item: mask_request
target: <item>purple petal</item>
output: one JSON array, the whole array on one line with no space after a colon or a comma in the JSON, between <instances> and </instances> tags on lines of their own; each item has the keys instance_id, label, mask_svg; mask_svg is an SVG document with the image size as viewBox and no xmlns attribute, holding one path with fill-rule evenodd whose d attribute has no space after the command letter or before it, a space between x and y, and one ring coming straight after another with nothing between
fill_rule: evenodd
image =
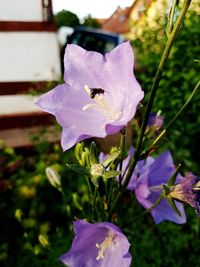
<instances>
[{"instance_id":1,"label":"purple petal","mask_svg":"<svg viewBox=\"0 0 200 267\"><path fill-rule=\"evenodd\" d=\"M151 166L149 172L148 180L149 182L149 186L158 185L163 183L167 183L169 179L173 174L175 172L175 168L172 157L169 151L165 151L157 158Z\"/></svg>"},{"instance_id":2,"label":"purple petal","mask_svg":"<svg viewBox=\"0 0 200 267\"><path fill-rule=\"evenodd\" d=\"M43 110L54 115L59 123L63 128L62 139L61 143L64 150L69 148L79 141L91 137L104 137L109 134L113 134L120 131L132 118L135 114L138 103L143 97L143 93L133 74L133 50L128 42L117 47L112 51L104 56L96 52L89 52L75 45L68 45L66 49L65 58L65 80L66 84L59 85L51 91L40 97L37 103ZM94 99L90 94L90 90L100 87L103 91L100 99L100 95ZM87 84L89 93L84 89Z\"/></svg>"},{"instance_id":3,"label":"purple petal","mask_svg":"<svg viewBox=\"0 0 200 267\"><path fill-rule=\"evenodd\" d=\"M130 245L128 241L119 228L111 223L106 222L102 222L94 224L87 223L86 221L80 220L74 223L74 230L76 235L73 241L71 249L67 253L60 257L60 259L63 263L72 267L103 267L114 266L129 267L131 263L131 256L128 252ZM109 236L111 232L111 240L104 244L107 246L102 250L103 257L98 258L101 247L99 247Z\"/></svg>"},{"instance_id":4,"label":"purple petal","mask_svg":"<svg viewBox=\"0 0 200 267\"><path fill-rule=\"evenodd\" d=\"M149 209L156 201L160 196L163 189L162 184L167 183L169 179L174 173L175 169L171 155L169 151L165 151L156 160L151 158L145 167L145 161L139 162L139 177L135 183L135 191L136 197L138 201L144 208ZM161 221L166 220L172 221L179 224L186 222L186 218L183 206L180 202L176 202L177 207L182 215L181 217L173 210L166 199L163 199L157 206L150 211L150 212L156 223L160 223ZM178 173L177 177L177 181L181 179L181 177Z\"/></svg>"}]
</instances>

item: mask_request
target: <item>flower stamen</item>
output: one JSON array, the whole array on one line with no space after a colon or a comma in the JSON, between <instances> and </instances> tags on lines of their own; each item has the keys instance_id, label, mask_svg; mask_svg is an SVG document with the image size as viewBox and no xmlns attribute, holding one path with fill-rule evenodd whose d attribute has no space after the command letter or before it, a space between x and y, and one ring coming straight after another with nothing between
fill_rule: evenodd
<instances>
[{"instance_id":1,"label":"flower stamen","mask_svg":"<svg viewBox=\"0 0 200 267\"><path fill-rule=\"evenodd\" d=\"M84 88L87 93L96 103L96 104L91 103L89 104L84 105L82 108L83 111L87 110L91 108L96 108L101 110L104 111L105 116L108 121L119 121L123 115L120 109L114 108L109 107L109 106L106 102L103 95L105 91L102 89L96 89L97 91L94 95L94 92L86 85L85 84ZM91 95L92 93L92 97Z\"/></svg>"},{"instance_id":2,"label":"flower stamen","mask_svg":"<svg viewBox=\"0 0 200 267\"><path fill-rule=\"evenodd\" d=\"M107 248L112 246L115 241L114 241L116 237L116 236L113 232L110 231L109 230L108 235L101 244L98 244L97 242L96 247L99 248L98 255L96 258L96 260L103 259L104 259L104 253Z\"/></svg>"}]
</instances>

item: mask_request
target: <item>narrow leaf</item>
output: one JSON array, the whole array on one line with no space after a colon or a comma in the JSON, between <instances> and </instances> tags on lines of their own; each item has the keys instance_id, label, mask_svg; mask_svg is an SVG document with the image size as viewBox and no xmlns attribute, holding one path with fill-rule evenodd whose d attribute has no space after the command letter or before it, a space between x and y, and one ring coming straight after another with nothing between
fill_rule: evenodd
<instances>
[{"instance_id":1,"label":"narrow leaf","mask_svg":"<svg viewBox=\"0 0 200 267\"><path fill-rule=\"evenodd\" d=\"M83 175L90 175L90 169L79 165L77 164L67 164L65 165L74 171Z\"/></svg>"}]
</instances>

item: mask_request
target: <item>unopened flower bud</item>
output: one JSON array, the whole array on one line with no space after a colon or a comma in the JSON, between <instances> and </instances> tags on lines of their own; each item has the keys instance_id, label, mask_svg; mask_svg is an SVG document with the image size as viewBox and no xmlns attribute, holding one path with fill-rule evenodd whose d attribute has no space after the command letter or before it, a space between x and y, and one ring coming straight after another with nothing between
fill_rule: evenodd
<instances>
[{"instance_id":1,"label":"unopened flower bud","mask_svg":"<svg viewBox=\"0 0 200 267\"><path fill-rule=\"evenodd\" d=\"M61 180L60 176L55 170L50 167L47 167L45 171L47 176L47 178L49 182L51 185L59 190L61 189Z\"/></svg>"},{"instance_id":2,"label":"unopened flower bud","mask_svg":"<svg viewBox=\"0 0 200 267\"><path fill-rule=\"evenodd\" d=\"M40 234L38 237L38 239L40 243L43 247L45 247L49 246L49 243L47 237L43 236L45 235Z\"/></svg>"},{"instance_id":3,"label":"unopened flower bud","mask_svg":"<svg viewBox=\"0 0 200 267\"><path fill-rule=\"evenodd\" d=\"M21 209L16 209L15 212L15 218L19 221L21 221L23 213Z\"/></svg>"}]
</instances>

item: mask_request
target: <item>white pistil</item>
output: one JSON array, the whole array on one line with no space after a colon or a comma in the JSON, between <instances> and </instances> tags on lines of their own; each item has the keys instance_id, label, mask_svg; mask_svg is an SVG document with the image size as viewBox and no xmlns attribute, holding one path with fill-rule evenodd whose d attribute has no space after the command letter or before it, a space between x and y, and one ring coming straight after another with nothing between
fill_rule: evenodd
<instances>
[{"instance_id":1,"label":"white pistil","mask_svg":"<svg viewBox=\"0 0 200 267\"><path fill-rule=\"evenodd\" d=\"M114 240L116 236L111 230L110 232L109 230L108 235L101 244L98 244L97 242L96 247L99 248L98 257L97 255L96 260L103 259L104 259L104 253L107 248L112 246L115 241Z\"/></svg>"},{"instance_id":2,"label":"white pistil","mask_svg":"<svg viewBox=\"0 0 200 267\"><path fill-rule=\"evenodd\" d=\"M194 184L192 188L194 189L192 190L199 191L200 189L200 181L199 181L195 184Z\"/></svg>"},{"instance_id":3,"label":"white pistil","mask_svg":"<svg viewBox=\"0 0 200 267\"><path fill-rule=\"evenodd\" d=\"M156 185L154 186L150 186L149 189L153 192L157 192L163 189L163 185Z\"/></svg>"},{"instance_id":4,"label":"white pistil","mask_svg":"<svg viewBox=\"0 0 200 267\"><path fill-rule=\"evenodd\" d=\"M109 106L106 102L104 98L103 94L96 94L93 99L96 103L97 104L88 104L82 107L83 112L84 111L87 110L91 108L96 108L101 110L104 111L105 116L108 121L116 121L120 120L123 114L119 109L109 107ZM85 84L84 88L88 95L91 97L91 89L86 85Z\"/></svg>"}]
</instances>

